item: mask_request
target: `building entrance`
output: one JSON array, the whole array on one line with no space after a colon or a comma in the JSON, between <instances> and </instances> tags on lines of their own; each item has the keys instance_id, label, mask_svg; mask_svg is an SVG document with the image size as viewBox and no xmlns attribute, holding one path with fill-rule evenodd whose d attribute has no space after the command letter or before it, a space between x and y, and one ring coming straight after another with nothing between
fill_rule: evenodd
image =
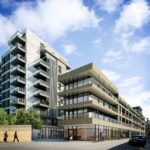
<instances>
[{"instance_id":1,"label":"building entrance","mask_svg":"<svg viewBox=\"0 0 150 150\"><path fill-rule=\"evenodd\" d=\"M73 140L77 140L77 129L68 129L68 139L69 139L71 135L73 138Z\"/></svg>"}]
</instances>

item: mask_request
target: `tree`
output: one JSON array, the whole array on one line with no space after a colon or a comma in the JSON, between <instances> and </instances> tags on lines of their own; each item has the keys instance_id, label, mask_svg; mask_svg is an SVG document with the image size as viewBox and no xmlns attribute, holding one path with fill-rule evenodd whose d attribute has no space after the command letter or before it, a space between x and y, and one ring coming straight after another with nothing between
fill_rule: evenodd
<instances>
[{"instance_id":1,"label":"tree","mask_svg":"<svg viewBox=\"0 0 150 150\"><path fill-rule=\"evenodd\" d=\"M42 127L42 119L41 121L39 112L33 109L30 109L27 113L26 111L25 117L26 115L26 122L24 123L29 124L31 124L33 129L41 129Z\"/></svg>"},{"instance_id":2,"label":"tree","mask_svg":"<svg viewBox=\"0 0 150 150\"><path fill-rule=\"evenodd\" d=\"M8 117L8 124L10 125L14 125L15 123L15 116L13 114L9 114Z\"/></svg>"},{"instance_id":3,"label":"tree","mask_svg":"<svg viewBox=\"0 0 150 150\"><path fill-rule=\"evenodd\" d=\"M16 111L15 120L15 124L20 125L22 125L26 123L26 119L25 110L23 109L19 109Z\"/></svg>"},{"instance_id":4,"label":"tree","mask_svg":"<svg viewBox=\"0 0 150 150\"><path fill-rule=\"evenodd\" d=\"M0 109L0 125L8 125L8 116L5 110L1 108Z\"/></svg>"}]
</instances>

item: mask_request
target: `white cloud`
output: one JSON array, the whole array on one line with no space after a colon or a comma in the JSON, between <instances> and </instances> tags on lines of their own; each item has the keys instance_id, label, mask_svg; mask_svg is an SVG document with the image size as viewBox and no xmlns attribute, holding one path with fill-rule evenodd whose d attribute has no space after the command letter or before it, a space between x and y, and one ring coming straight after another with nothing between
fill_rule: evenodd
<instances>
[{"instance_id":1,"label":"white cloud","mask_svg":"<svg viewBox=\"0 0 150 150\"><path fill-rule=\"evenodd\" d=\"M0 33L1 44L7 42L6 38L4 37L8 37L12 34L12 25L14 28L13 30L21 30L25 28L29 28L34 32L42 37L44 40L51 41L63 36L68 32L72 32L77 30L81 30L85 28L93 28L98 27L98 25L101 20L101 18L97 18L93 10L89 10L86 6L84 6L83 2L79 0L48 0L42 1L44 0L39 0L35 2L31 1L32 2L20 2L18 6L13 12L10 16L6 17L7 16L0 16L4 18L0 20L1 27L6 27L0 29ZM11 33L7 31L11 30ZM8 20L6 21L3 20ZM4 29L9 29L7 30Z\"/></svg>"},{"instance_id":2,"label":"white cloud","mask_svg":"<svg viewBox=\"0 0 150 150\"><path fill-rule=\"evenodd\" d=\"M118 86L119 88L124 87L131 87L131 86L136 84L140 81L141 77L137 76L136 77L132 77L125 79L120 82Z\"/></svg>"},{"instance_id":3,"label":"white cloud","mask_svg":"<svg viewBox=\"0 0 150 150\"><path fill-rule=\"evenodd\" d=\"M108 79L112 81L113 82L117 81L121 76L121 75L115 72L110 70L104 70L106 69L102 70L102 71L105 75L106 77L107 75Z\"/></svg>"},{"instance_id":4,"label":"white cloud","mask_svg":"<svg viewBox=\"0 0 150 150\"><path fill-rule=\"evenodd\" d=\"M10 37L11 36L16 32L16 28L12 22L8 19L0 14L0 44L6 44L6 40L7 42Z\"/></svg>"},{"instance_id":5,"label":"white cloud","mask_svg":"<svg viewBox=\"0 0 150 150\"><path fill-rule=\"evenodd\" d=\"M66 55L70 55L74 53L75 53L76 47L72 44L68 44L70 45L63 45L64 51L64 52Z\"/></svg>"},{"instance_id":6,"label":"white cloud","mask_svg":"<svg viewBox=\"0 0 150 150\"><path fill-rule=\"evenodd\" d=\"M93 44L98 48L100 48L102 45L101 38L99 38L97 39L92 41Z\"/></svg>"},{"instance_id":7,"label":"white cloud","mask_svg":"<svg viewBox=\"0 0 150 150\"><path fill-rule=\"evenodd\" d=\"M100 9L106 11L108 12L106 13L111 13L117 10L118 7L122 4L124 0L110 0L112 1L108 0L97 0L96 2Z\"/></svg>"},{"instance_id":8,"label":"white cloud","mask_svg":"<svg viewBox=\"0 0 150 150\"><path fill-rule=\"evenodd\" d=\"M105 56L110 57L120 57L121 55L121 51L114 51L110 50L106 52Z\"/></svg>"},{"instance_id":9,"label":"white cloud","mask_svg":"<svg viewBox=\"0 0 150 150\"><path fill-rule=\"evenodd\" d=\"M137 106L141 106L143 110L143 114L147 117L149 117L150 115L150 100L149 102L150 96L150 91L144 90L144 85L142 83L142 78L139 76L134 76L136 77L132 77L125 79L124 79L118 83L118 85L121 97L123 97L125 101L127 101L132 107Z\"/></svg>"},{"instance_id":10,"label":"white cloud","mask_svg":"<svg viewBox=\"0 0 150 150\"><path fill-rule=\"evenodd\" d=\"M106 52L105 55L104 59L101 61L106 64L110 64L115 62L124 58L122 55L122 52L120 51L114 51L110 50Z\"/></svg>"},{"instance_id":11,"label":"white cloud","mask_svg":"<svg viewBox=\"0 0 150 150\"><path fill-rule=\"evenodd\" d=\"M134 29L139 28L140 28L149 21L150 17L150 9L146 1L144 0L132 0L132 2L126 5L124 5L123 10L120 15L120 17L116 22L115 28L115 32L128 32Z\"/></svg>"},{"instance_id":12,"label":"white cloud","mask_svg":"<svg viewBox=\"0 0 150 150\"><path fill-rule=\"evenodd\" d=\"M146 118L150 116L150 108L149 110L150 106L150 100L149 102L150 96L150 91L145 91L141 90L140 92L130 93L127 92L127 93L123 95L123 97L130 105L134 107L135 106L141 106L143 110L143 113ZM131 89L129 88L126 90L128 91Z\"/></svg>"},{"instance_id":13,"label":"white cloud","mask_svg":"<svg viewBox=\"0 0 150 150\"><path fill-rule=\"evenodd\" d=\"M101 44L101 39L99 38L97 39L92 41L92 43L97 44Z\"/></svg>"},{"instance_id":14,"label":"white cloud","mask_svg":"<svg viewBox=\"0 0 150 150\"><path fill-rule=\"evenodd\" d=\"M150 53L150 37L146 37L141 39L140 40L132 45L131 50L131 51L139 53L143 52L148 53Z\"/></svg>"}]
</instances>

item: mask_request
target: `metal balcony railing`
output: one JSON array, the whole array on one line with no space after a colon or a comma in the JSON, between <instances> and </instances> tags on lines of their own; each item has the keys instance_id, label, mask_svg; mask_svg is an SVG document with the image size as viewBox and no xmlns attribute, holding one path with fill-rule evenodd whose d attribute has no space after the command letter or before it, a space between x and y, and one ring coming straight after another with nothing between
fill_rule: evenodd
<instances>
[{"instance_id":1,"label":"metal balcony railing","mask_svg":"<svg viewBox=\"0 0 150 150\"><path fill-rule=\"evenodd\" d=\"M12 92L10 93L17 92L23 92L24 93L25 92L25 88L17 87L16 87L10 91Z\"/></svg>"},{"instance_id":2,"label":"metal balcony railing","mask_svg":"<svg viewBox=\"0 0 150 150\"><path fill-rule=\"evenodd\" d=\"M39 73L41 73L49 77L49 73L41 69L39 69L35 71L34 74L35 75Z\"/></svg>"},{"instance_id":3,"label":"metal balcony railing","mask_svg":"<svg viewBox=\"0 0 150 150\"><path fill-rule=\"evenodd\" d=\"M21 80L19 81L25 82L25 78L20 76L18 76L14 77L16 76L12 77L11 82L15 81L16 80Z\"/></svg>"},{"instance_id":4,"label":"metal balcony railing","mask_svg":"<svg viewBox=\"0 0 150 150\"><path fill-rule=\"evenodd\" d=\"M40 94L44 95L49 96L48 92L42 90L38 90L34 92L34 95L39 94Z\"/></svg>"},{"instance_id":5,"label":"metal balcony railing","mask_svg":"<svg viewBox=\"0 0 150 150\"><path fill-rule=\"evenodd\" d=\"M25 71L25 67L23 67L19 65L16 66L10 69L12 70L10 71L19 70Z\"/></svg>"},{"instance_id":6,"label":"metal balcony railing","mask_svg":"<svg viewBox=\"0 0 150 150\"><path fill-rule=\"evenodd\" d=\"M101 114L99 114L92 112L89 112L85 113L81 113L75 114L65 115L59 116L62 118L60 119L67 120L78 119L91 118L95 118L101 120L102 120L113 123L118 124L118 120L116 120L112 118L105 116Z\"/></svg>"},{"instance_id":7,"label":"metal balcony railing","mask_svg":"<svg viewBox=\"0 0 150 150\"><path fill-rule=\"evenodd\" d=\"M40 83L45 85L48 86L49 86L48 82L47 82L43 80L39 79L35 81L34 84L35 85Z\"/></svg>"},{"instance_id":8,"label":"metal balcony railing","mask_svg":"<svg viewBox=\"0 0 150 150\"><path fill-rule=\"evenodd\" d=\"M21 59L25 61L25 57L19 54L18 54L14 56L11 61L15 60L16 59Z\"/></svg>"},{"instance_id":9,"label":"metal balcony railing","mask_svg":"<svg viewBox=\"0 0 150 150\"><path fill-rule=\"evenodd\" d=\"M20 102L21 103L25 103L25 99L23 98L17 98L13 100L12 99L12 103L16 103Z\"/></svg>"}]
</instances>

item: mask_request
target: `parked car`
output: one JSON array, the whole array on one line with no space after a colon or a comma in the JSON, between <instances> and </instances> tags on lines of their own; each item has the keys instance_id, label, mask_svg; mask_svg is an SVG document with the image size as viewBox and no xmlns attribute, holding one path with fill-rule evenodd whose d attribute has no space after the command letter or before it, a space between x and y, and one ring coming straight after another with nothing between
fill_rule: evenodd
<instances>
[{"instance_id":1,"label":"parked car","mask_svg":"<svg viewBox=\"0 0 150 150\"><path fill-rule=\"evenodd\" d=\"M132 136L132 137L129 141L129 145L142 146L143 148L146 144L146 137L142 135L135 135L137 136Z\"/></svg>"}]
</instances>

